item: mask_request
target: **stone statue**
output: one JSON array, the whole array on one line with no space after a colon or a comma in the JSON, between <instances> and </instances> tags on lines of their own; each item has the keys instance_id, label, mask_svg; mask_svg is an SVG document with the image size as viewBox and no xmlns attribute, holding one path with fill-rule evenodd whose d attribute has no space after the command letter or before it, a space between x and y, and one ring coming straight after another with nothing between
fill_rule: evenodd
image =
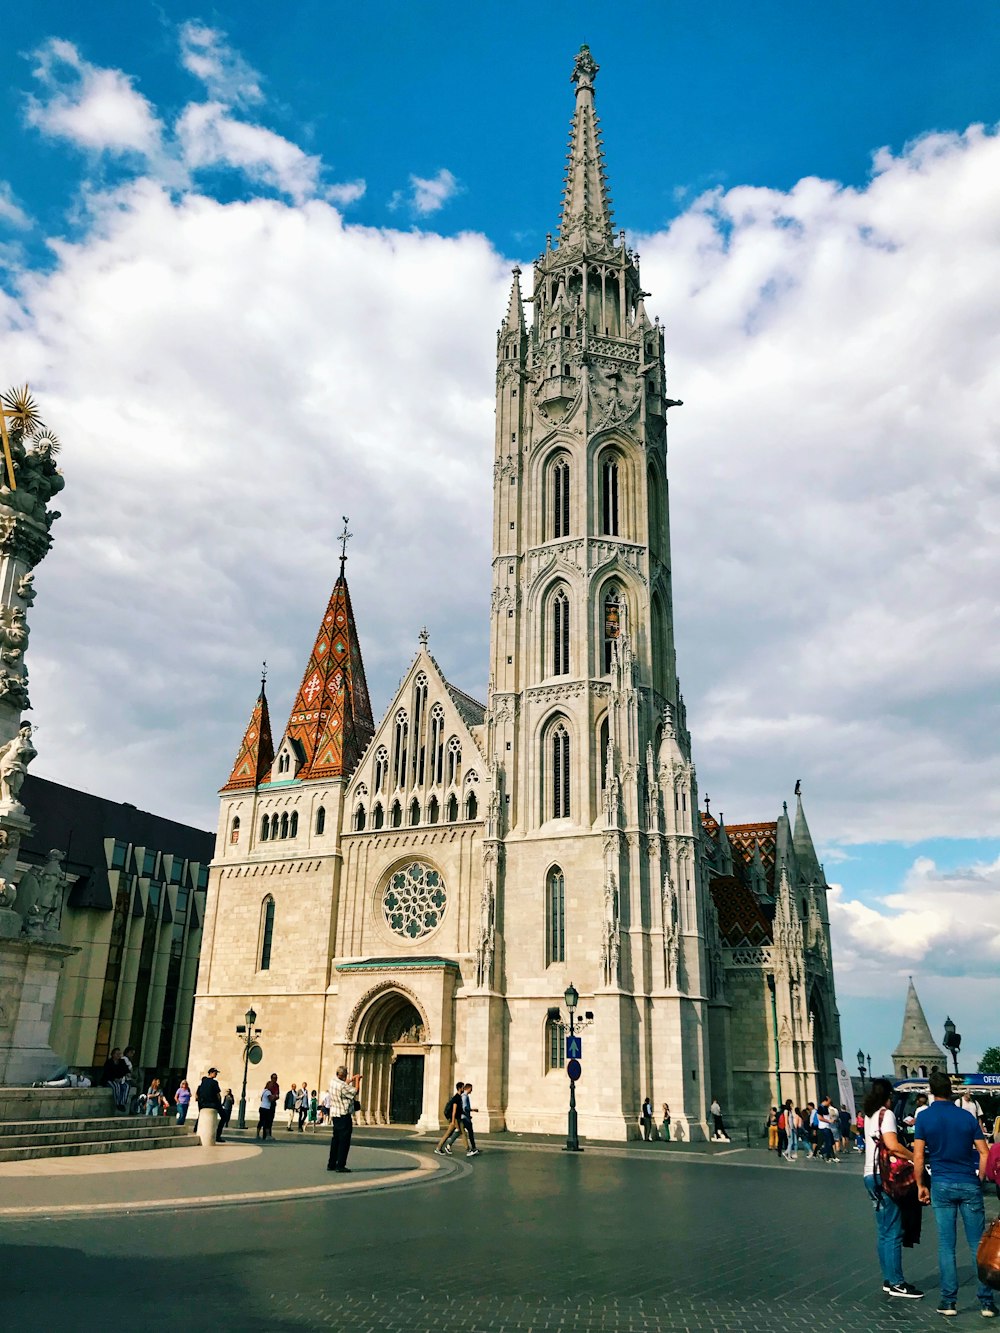
<instances>
[{"instance_id":1,"label":"stone statue","mask_svg":"<svg viewBox=\"0 0 1000 1333\"><path fill-rule=\"evenodd\" d=\"M28 766L38 754L31 741L32 727L28 721L22 721L17 735L0 748L0 803L15 806L19 805L19 795Z\"/></svg>"},{"instance_id":2,"label":"stone statue","mask_svg":"<svg viewBox=\"0 0 1000 1333\"><path fill-rule=\"evenodd\" d=\"M61 850L53 849L48 852L48 861L37 874L37 888L26 924L29 931L33 919L37 920L37 928L49 933L60 930L65 874L62 863L64 854Z\"/></svg>"},{"instance_id":3,"label":"stone statue","mask_svg":"<svg viewBox=\"0 0 1000 1333\"><path fill-rule=\"evenodd\" d=\"M664 938L664 955L665 983L668 988L677 987L679 983L679 953L680 947L679 906L677 894L668 871L664 875L661 896L661 904Z\"/></svg>"},{"instance_id":4,"label":"stone statue","mask_svg":"<svg viewBox=\"0 0 1000 1333\"><path fill-rule=\"evenodd\" d=\"M17 890L16 886L3 878L0 878L0 910L9 910L13 909L17 896Z\"/></svg>"},{"instance_id":5,"label":"stone statue","mask_svg":"<svg viewBox=\"0 0 1000 1333\"><path fill-rule=\"evenodd\" d=\"M619 897L615 875L609 871L604 886L604 925L601 951L605 985L616 985L619 979L620 931Z\"/></svg>"},{"instance_id":6,"label":"stone statue","mask_svg":"<svg viewBox=\"0 0 1000 1333\"><path fill-rule=\"evenodd\" d=\"M33 604L37 594L33 584L34 576L33 572L28 572L19 579L16 590L17 595L28 607Z\"/></svg>"},{"instance_id":7,"label":"stone statue","mask_svg":"<svg viewBox=\"0 0 1000 1333\"><path fill-rule=\"evenodd\" d=\"M493 959L495 944L495 894L491 875L487 872L484 882L480 905L480 922L479 935L476 953L477 977L477 986L488 987L491 981Z\"/></svg>"}]
</instances>

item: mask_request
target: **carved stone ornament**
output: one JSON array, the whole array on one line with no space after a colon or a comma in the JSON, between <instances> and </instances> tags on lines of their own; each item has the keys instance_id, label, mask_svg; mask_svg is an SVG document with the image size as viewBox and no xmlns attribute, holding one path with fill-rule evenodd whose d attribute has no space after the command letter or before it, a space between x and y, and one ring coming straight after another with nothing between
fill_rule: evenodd
<instances>
[{"instance_id":1,"label":"carved stone ornament","mask_svg":"<svg viewBox=\"0 0 1000 1333\"><path fill-rule=\"evenodd\" d=\"M17 735L0 748L0 804L19 807L19 795L28 766L36 756L37 752L31 742L32 730L31 724L25 721L21 725Z\"/></svg>"}]
</instances>

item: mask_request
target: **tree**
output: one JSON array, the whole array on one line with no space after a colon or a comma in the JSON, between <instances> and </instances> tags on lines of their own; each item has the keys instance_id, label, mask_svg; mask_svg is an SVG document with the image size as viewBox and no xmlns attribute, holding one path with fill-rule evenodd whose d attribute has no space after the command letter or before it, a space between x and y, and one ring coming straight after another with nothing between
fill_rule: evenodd
<instances>
[{"instance_id":1,"label":"tree","mask_svg":"<svg viewBox=\"0 0 1000 1333\"><path fill-rule=\"evenodd\" d=\"M1000 1074L1000 1046L989 1046L984 1052L978 1064L978 1072L992 1074Z\"/></svg>"}]
</instances>

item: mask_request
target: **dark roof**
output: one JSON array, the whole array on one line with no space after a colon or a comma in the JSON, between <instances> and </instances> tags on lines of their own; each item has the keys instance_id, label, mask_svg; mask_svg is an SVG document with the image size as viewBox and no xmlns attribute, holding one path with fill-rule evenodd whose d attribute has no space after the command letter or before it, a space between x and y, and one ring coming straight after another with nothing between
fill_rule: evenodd
<instances>
[{"instance_id":1,"label":"dark roof","mask_svg":"<svg viewBox=\"0 0 1000 1333\"><path fill-rule=\"evenodd\" d=\"M66 867L69 874L77 879L68 896L71 906L112 909L112 897L108 879L105 840L110 839L169 853L207 866L214 855L215 834L143 810L127 802L118 802L74 789L28 773L19 795L35 829L21 844L21 854L26 862L44 863L50 849L58 848L67 854Z\"/></svg>"},{"instance_id":2,"label":"dark roof","mask_svg":"<svg viewBox=\"0 0 1000 1333\"><path fill-rule=\"evenodd\" d=\"M479 727L485 722L485 706L460 689L449 682L445 681L449 694L465 724L469 727Z\"/></svg>"}]
</instances>

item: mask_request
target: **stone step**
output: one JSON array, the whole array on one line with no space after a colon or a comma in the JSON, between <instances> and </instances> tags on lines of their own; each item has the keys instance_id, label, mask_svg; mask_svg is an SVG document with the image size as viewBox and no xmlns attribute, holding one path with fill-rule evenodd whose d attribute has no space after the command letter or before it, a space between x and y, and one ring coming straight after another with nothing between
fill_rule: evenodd
<instances>
[{"instance_id":1,"label":"stone step","mask_svg":"<svg viewBox=\"0 0 1000 1333\"><path fill-rule=\"evenodd\" d=\"M113 1116L80 1119L9 1121L0 1123L0 1145L11 1135L44 1135L77 1131L84 1132L92 1137L114 1136L110 1132L122 1129L138 1129L144 1133L157 1133L169 1128L183 1132L191 1132L193 1128L193 1118L184 1125L178 1126L174 1117Z\"/></svg>"},{"instance_id":2,"label":"stone step","mask_svg":"<svg viewBox=\"0 0 1000 1333\"><path fill-rule=\"evenodd\" d=\"M43 1131L28 1125L26 1132L16 1133L8 1126L0 1136L0 1149L43 1148L61 1145L85 1144L94 1141L139 1143L167 1138L178 1138L189 1143L195 1138L191 1125L178 1126L171 1122L152 1123L145 1125L124 1121L83 1128L79 1122L65 1122L60 1127L49 1123Z\"/></svg>"},{"instance_id":3,"label":"stone step","mask_svg":"<svg viewBox=\"0 0 1000 1333\"><path fill-rule=\"evenodd\" d=\"M80 1143L55 1144L43 1147L36 1146L14 1148L0 1147L0 1163L6 1162L74 1156L82 1156L129 1151L143 1151L191 1147L198 1146L198 1138L192 1135L173 1136L145 1137L121 1140L92 1140Z\"/></svg>"}]
</instances>

